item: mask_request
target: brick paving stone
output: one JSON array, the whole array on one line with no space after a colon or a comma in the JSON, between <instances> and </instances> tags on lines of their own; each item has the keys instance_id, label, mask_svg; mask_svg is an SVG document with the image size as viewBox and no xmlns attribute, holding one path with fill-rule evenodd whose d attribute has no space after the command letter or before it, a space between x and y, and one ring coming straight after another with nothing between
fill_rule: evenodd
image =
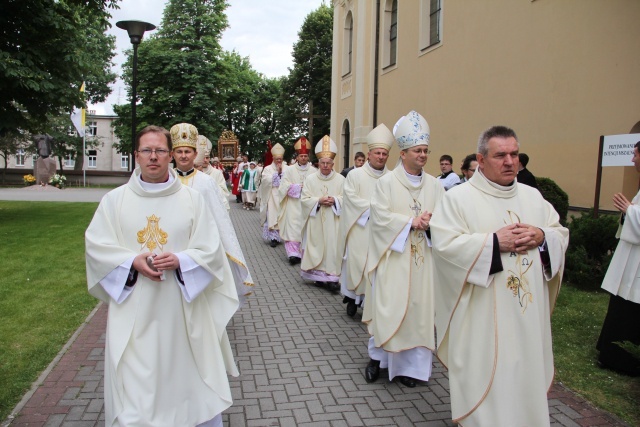
<instances>
[{"instance_id":1,"label":"brick paving stone","mask_svg":"<svg viewBox=\"0 0 640 427\"><path fill-rule=\"evenodd\" d=\"M437 361L434 365L431 380L412 389L390 382L382 375L376 383L366 384L362 373L368 360L367 349L368 336L359 312L353 319L347 316L339 295L303 282L299 274L300 267L288 264L283 244L273 249L261 240L258 211L244 211L232 200L230 213L245 255L257 284L254 294L232 319L228 331L241 375L230 380L234 405L223 414L224 426L239 427L303 427L413 426L430 427L452 426L447 372ZM107 308L103 303L76 334L67 349L43 375L39 386L32 388L14 412L1 426L91 427L104 425L103 382L104 348ZM553 385L548 396L551 425L555 427L627 426L614 417L597 409L559 383Z\"/></svg>"}]
</instances>

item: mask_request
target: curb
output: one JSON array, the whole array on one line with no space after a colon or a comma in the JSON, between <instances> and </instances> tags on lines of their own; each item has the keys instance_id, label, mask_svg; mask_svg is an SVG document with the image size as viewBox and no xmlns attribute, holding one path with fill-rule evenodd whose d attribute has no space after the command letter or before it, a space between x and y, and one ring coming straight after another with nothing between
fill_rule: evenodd
<instances>
[{"instance_id":1,"label":"curb","mask_svg":"<svg viewBox=\"0 0 640 427\"><path fill-rule=\"evenodd\" d=\"M30 389L12 410L5 420L0 425L0 427L8 427L37 390L43 383L46 378L77 338L88 323L89 323L103 303L101 300L94 308L80 326L74 333L46 368L32 384Z\"/></svg>"}]
</instances>

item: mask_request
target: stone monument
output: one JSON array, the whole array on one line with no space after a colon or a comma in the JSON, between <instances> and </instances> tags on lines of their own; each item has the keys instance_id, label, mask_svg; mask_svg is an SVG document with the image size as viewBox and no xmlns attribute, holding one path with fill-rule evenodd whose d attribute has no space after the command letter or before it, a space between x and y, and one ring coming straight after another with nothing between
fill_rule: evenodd
<instances>
[{"instance_id":1,"label":"stone monument","mask_svg":"<svg viewBox=\"0 0 640 427\"><path fill-rule=\"evenodd\" d=\"M40 134L38 135L34 135L34 141L39 156L36 162L36 166L34 171L37 181L37 183L44 186L48 184L49 180L56 172L56 163L54 159L50 157L52 151L51 144L54 138L47 134Z\"/></svg>"}]
</instances>

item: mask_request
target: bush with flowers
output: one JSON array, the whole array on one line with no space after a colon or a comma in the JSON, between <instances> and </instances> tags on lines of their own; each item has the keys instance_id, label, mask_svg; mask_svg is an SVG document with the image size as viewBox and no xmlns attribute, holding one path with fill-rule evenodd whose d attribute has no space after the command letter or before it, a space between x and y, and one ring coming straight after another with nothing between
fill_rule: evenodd
<instances>
[{"instance_id":1,"label":"bush with flowers","mask_svg":"<svg viewBox=\"0 0 640 427\"><path fill-rule=\"evenodd\" d=\"M36 183L36 179L32 174L28 174L23 176L23 181L26 186L30 186L35 184Z\"/></svg>"},{"instance_id":2,"label":"bush with flowers","mask_svg":"<svg viewBox=\"0 0 640 427\"><path fill-rule=\"evenodd\" d=\"M61 189L65 188L66 182L66 178L64 175L56 174L50 178L49 183L49 184Z\"/></svg>"}]
</instances>

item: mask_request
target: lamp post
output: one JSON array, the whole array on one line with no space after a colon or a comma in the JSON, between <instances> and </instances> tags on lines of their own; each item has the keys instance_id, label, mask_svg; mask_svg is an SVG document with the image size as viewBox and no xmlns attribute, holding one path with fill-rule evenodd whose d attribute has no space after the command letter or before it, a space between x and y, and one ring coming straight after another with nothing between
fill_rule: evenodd
<instances>
[{"instance_id":1,"label":"lamp post","mask_svg":"<svg viewBox=\"0 0 640 427\"><path fill-rule=\"evenodd\" d=\"M136 109L137 87L137 49L142 40L144 32L153 30L157 27L152 24L140 21L118 21L116 26L127 31L133 46L132 89L131 110L132 108L132 137L131 142L132 146L131 161L131 170L135 170L135 158L133 155L133 150L135 145L136 129Z\"/></svg>"}]
</instances>

